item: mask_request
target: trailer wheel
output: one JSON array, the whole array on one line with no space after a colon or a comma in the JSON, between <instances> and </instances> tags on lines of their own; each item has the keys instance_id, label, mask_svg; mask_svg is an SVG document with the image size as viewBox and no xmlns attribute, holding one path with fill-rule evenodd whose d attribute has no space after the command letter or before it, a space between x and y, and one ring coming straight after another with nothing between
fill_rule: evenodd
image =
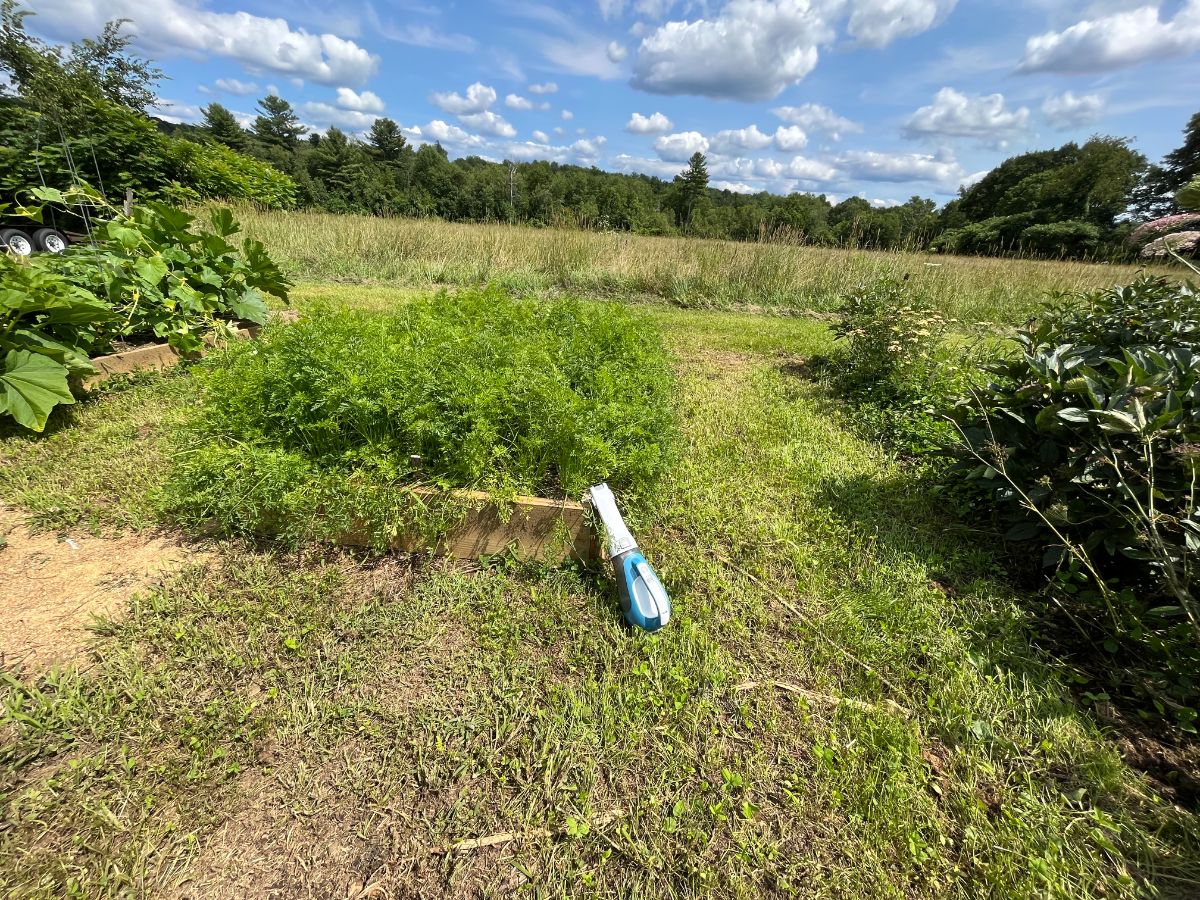
<instances>
[{"instance_id":1,"label":"trailer wheel","mask_svg":"<svg viewBox=\"0 0 1200 900\"><path fill-rule=\"evenodd\" d=\"M34 249L33 242L28 235L21 231L14 229L0 230L0 243L4 244L11 253L18 256L30 256Z\"/></svg>"},{"instance_id":2,"label":"trailer wheel","mask_svg":"<svg viewBox=\"0 0 1200 900\"><path fill-rule=\"evenodd\" d=\"M37 231L34 235L34 242L40 250L52 253L61 253L68 247L69 241L63 233L53 228L44 228Z\"/></svg>"}]
</instances>

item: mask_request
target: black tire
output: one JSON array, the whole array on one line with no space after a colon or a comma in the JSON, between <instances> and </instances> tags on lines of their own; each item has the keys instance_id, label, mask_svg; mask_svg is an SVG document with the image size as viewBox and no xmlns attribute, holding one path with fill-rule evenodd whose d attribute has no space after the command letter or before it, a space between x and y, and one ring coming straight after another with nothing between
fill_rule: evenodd
<instances>
[{"instance_id":1,"label":"black tire","mask_svg":"<svg viewBox=\"0 0 1200 900\"><path fill-rule=\"evenodd\" d=\"M34 233L34 242L38 250L51 253L62 253L71 243L65 234L53 228L43 228Z\"/></svg>"},{"instance_id":2,"label":"black tire","mask_svg":"<svg viewBox=\"0 0 1200 900\"><path fill-rule=\"evenodd\" d=\"M30 256L34 249L34 243L32 238L24 232L16 229L5 229L0 231L0 243L4 244L10 253L19 256Z\"/></svg>"}]
</instances>

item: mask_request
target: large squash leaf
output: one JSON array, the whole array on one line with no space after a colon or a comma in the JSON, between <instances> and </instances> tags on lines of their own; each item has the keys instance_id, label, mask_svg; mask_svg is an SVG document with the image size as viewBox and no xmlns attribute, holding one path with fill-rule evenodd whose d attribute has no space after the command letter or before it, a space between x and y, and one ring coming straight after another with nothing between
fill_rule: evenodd
<instances>
[{"instance_id":1,"label":"large squash leaf","mask_svg":"<svg viewBox=\"0 0 1200 900\"><path fill-rule=\"evenodd\" d=\"M37 432L43 431L49 415L55 405L75 403L69 388L67 368L47 356L27 351L14 350L7 353L0 377L0 413L7 413L23 426Z\"/></svg>"}]
</instances>

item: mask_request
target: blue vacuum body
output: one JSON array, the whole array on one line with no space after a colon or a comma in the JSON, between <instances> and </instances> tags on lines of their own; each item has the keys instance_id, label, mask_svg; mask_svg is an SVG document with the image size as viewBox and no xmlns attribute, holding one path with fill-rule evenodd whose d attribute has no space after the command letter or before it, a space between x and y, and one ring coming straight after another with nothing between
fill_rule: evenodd
<instances>
[{"instance_id":1,"label":"blue vacuum body","mask_svg":"<svg viewBox=\"0 0 1200 900\"><path fill-rule=\"evenodd\" d=\"M593 507L603 522L609 539L609 556L613 564L622 613L630 625L653 633L669 623L671 612L670 597L639 549L618 510L611 491L605 483L591 488L590 495Z\"/></svg>"}]
</instances>

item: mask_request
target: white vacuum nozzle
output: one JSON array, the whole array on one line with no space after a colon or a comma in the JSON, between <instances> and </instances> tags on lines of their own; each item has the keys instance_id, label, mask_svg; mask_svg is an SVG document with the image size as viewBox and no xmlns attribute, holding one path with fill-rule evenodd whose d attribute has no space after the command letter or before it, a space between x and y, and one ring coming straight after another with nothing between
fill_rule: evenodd
<instances>
[{"instance_id":1,"label":"white vacuum nozzle","mask_svg":"<svg viewBox=\"0 0 1200 900\"><path fill-rule=\"evenodd\" d=\"M621 554L637 548L637 544L625 523L617 507L613 493L605 482L590 489L591 504L602 521L609 540L609 557L613 558Z\"/></svg>"}]
</instances>

